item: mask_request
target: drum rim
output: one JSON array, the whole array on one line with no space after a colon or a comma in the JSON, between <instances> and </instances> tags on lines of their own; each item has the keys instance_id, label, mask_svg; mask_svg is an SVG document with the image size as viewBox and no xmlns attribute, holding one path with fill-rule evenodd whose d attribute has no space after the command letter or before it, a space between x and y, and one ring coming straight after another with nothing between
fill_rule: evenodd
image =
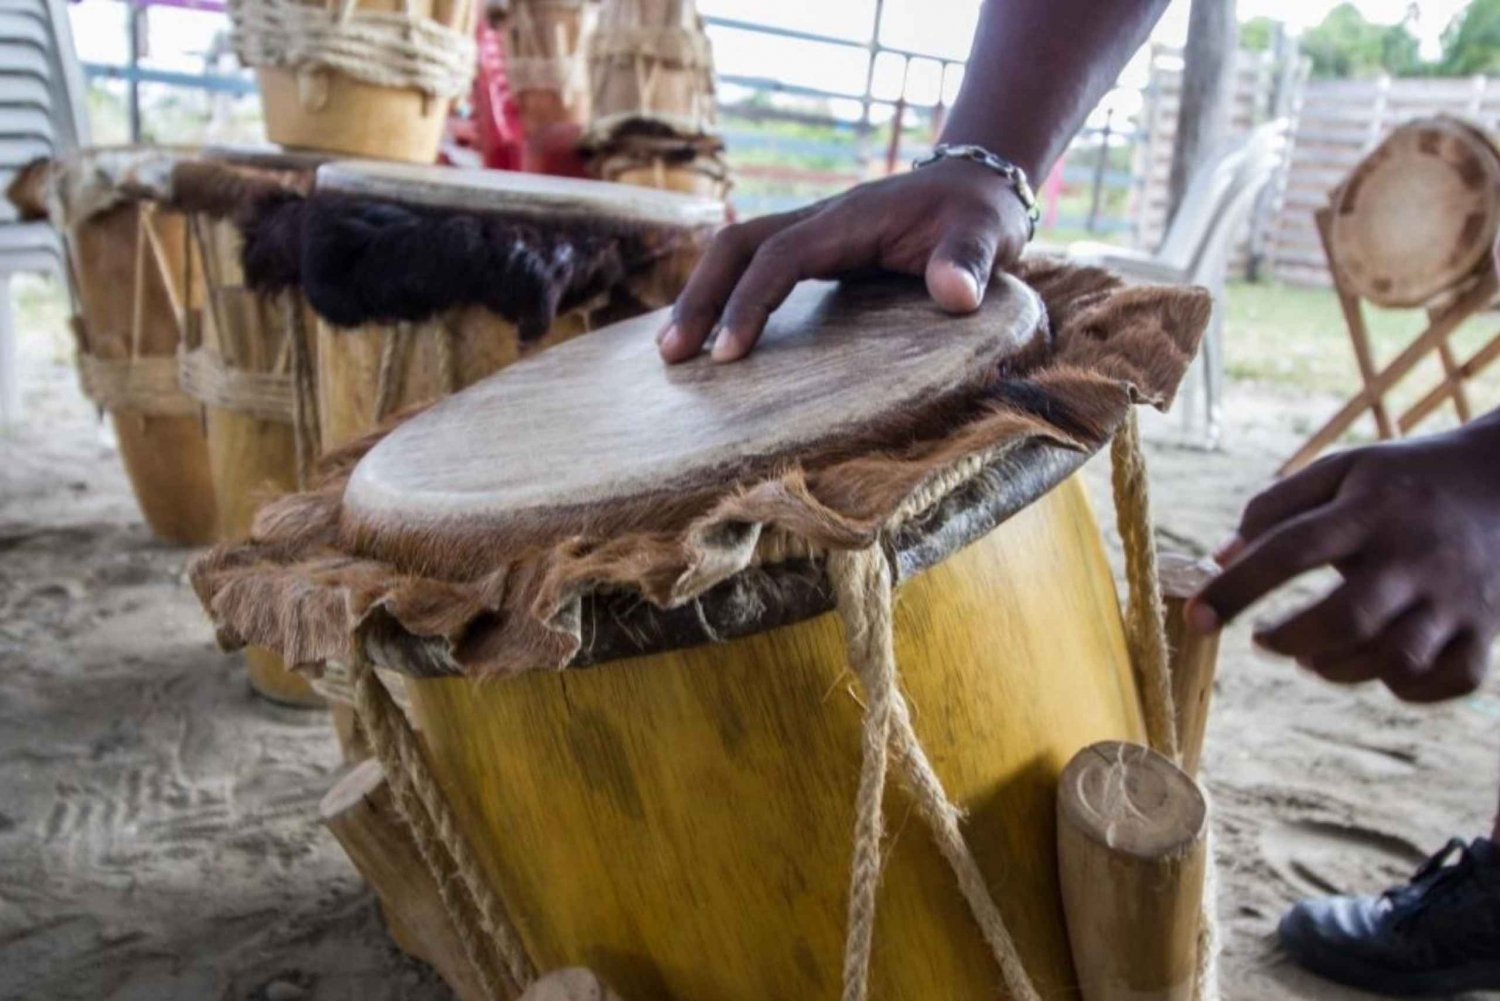
<instances>
[{"instance_id":1,"label":"drum rim","mask_svg":"<svg viewBox=\"0 0 1500 1001\"><path fill-rule=\"evenodd\" d=\"M835 610L835 595L822 567L810 559L798 558L744 569L682 605L665 609L628 592L590 592L582 596L578 615L583 641L563 669L572 670L606 666L619 661L740 639L814 619ZM986 465L980 476L942 500L931 511L892 533L887 552L893 567L893 583L898 586L945 562L1045 497L1081 469L1094 454L1044 439L1027 439ZM386 613L371 614L359 637L373 665L418 679L468 676L446 639L411 633ZM762 595L775 591L790 600L758 602L758 616L744 616L746 586L752 586ZM751 573L760 579L747 585Z\"/></svg>"},{"instance_id":2,"label":"drum rim","mask_svg":"<svg viewBox=\"0 0 1500 1001\"><path fill-rule=\"evenodd\" d=\"M601 221L689 228L713 227L724 222L724 205L716 200L693 195L588 179L513 172L341 159L318 167L313 193L379 199L437 209L480 212L553 220Z\"/></svg>"}]
</instances>

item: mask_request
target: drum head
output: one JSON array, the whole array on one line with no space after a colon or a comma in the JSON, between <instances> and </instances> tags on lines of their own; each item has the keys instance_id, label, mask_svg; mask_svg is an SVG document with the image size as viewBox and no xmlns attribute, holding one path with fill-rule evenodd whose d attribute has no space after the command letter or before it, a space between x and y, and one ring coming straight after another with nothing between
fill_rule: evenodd
<instances>
[{"instance_id":1,"label":"drum head","mask_svg":"<svg viewBox=\"0 0 1500 1001\"><path fill-rule=\"evenodd\" d=\"M318 168L315 191L373 198L441 209L453 209L559 221L631 223L662 226L711 227L724 222L724 206L716 200L606 182L497 170L473 170L388 163L338 162Z\"/></svg>"},{"instance_id":2,"label":"drum head","mask_svg":"<svg viewBox=\"0 0 1500 1001\"><path fill-rule=\"evenodd\" d=\"M1486 259L1500 222L1500 156L1482 133L1456 119L1443 117L1415 120L1395 130L1354 171L1335 195L1331 237L1333 262L1347 285L1377 305L1392 307L1421 307L1468 276Z\"/></svg>"},{"instance_id":3,"label":"drum head","mask_svg":"<svg viewBox=\"0 0 1500 1001\"><path fill-rule=\"evenodd\" d=\"M666 310L627 321L523 360L406 422L371 450L354 471L344 498L344 529L375 555L421 560L421 547L476 532L492 543L543 544L609 522L650 523L653 509L818 456L858 454L861 442L900 440L891 430L988 378L1000 364L1046 349L1044 311L1036 294L1014 278L1002 277L991 287L982 310L967 316L947 316L933 306L919 282L905 279L853 284L803 283L771 318L758 349L740 363L716 364L705 355L679 366L667 366L658 357L653 338L667 320Z\"/></svg>"}]
</instances>

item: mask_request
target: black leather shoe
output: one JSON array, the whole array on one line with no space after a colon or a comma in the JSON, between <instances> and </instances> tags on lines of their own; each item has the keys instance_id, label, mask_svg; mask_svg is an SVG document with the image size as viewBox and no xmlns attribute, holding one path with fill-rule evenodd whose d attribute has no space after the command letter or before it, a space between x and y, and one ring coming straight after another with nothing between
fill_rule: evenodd
<instances>
[{"instance_id":1,"label":"black leather shoe","mask_svg":"<svg viewBox=\"0 0 1500 1001\"><path fill-rule=\"evenodd\" d=\"M1435 995L1500 988L1500 848L1483 837L1468 845L1456 838L1423 865L1410 882L1375 897L1338 897L1303 900L1289 911L1279 925L1281 945L1301 966L1338 983L1389 996Z\"/></svg>"}]
</instances>

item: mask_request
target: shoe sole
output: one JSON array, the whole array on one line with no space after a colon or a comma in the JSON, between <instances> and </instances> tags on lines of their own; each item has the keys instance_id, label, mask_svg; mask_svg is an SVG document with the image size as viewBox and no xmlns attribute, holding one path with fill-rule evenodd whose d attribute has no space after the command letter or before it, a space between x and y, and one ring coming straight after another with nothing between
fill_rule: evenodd
<instances>
[{"instance_id":1,"label":"shoe sole","mask_svg":"<svg viewBox=\"0 0 1500 1001\"><path fill-rule=\"evenodd\" d=\"M1314 944L1281 938L1282 947L1300 966L1328 980L1372 993L1395 997L1446 995L1474 991L1500 990L1500 960L1422 972L1401 972L1366 966L1346 953L1323 949Z\"/></svg>"}]
</instances>

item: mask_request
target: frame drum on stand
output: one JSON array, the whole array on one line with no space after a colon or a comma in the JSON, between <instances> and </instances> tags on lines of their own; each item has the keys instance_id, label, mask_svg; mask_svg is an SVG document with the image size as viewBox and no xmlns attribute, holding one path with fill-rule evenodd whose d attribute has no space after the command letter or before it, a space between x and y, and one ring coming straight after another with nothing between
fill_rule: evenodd
<instances>
[{"instance_id":1,"label":"frame drum on stand","mask_svg":"<svg viewBox=\"0 0 1500 1001\"><path fill-rule=\"evenodd\" d=\"M180 165L173 173L173 201L187 215L197 267L206 288L196 340L181 359L182 386L202 405L218 505L218 540L247 539L257 509L275 497L307 487L310 470L319 453L312 366L312 316L296 287L271 296L248 288L242 265L245 228L257 226L283 202L304 197L311 188L318 158L268 151L210 149L195 163ZM258 647L245 651L250 684L259 695L281 704L321 708L325 703L306 679L289 671L274 654Z\"/></svg>"},{"instance_id":2,"label":"frame drum on stand","mask_svg":"<svg viewBox=\"0 0 1500 1001\"><path fill-rule=\"evenodd\" d=\"M1099 740L1141 741L1162 709L1136 674L1107 558L1076 470L1120 428L1138 461L1132 401L1168 402L1209 317L1202 290L1130 288L1099 271L1048 263L996 281L978 314L954 318L935 311L918 281L802 284L772 317L758 351L738 364L662 366L652 342L665 314L630 319L524 360L363 443L363 458L316 497L282 502L274 530L251 546L222 548L194 566L193 582L225 641L277 644L291 663L348 662L360 711L406 831L401 885L377 886L388 910L399 912L415 872L443 892L453 945L486 996L514 997L542 972L586 965L624 998L835 998L988 999L1034 989L1048 1001L1077 997L1057 864L1056 785L1067 761ZM391 701L375 670L401 672L412 718ZM1128 507L1134 539L1151 539L1146 505Z\"/></svg>"},{"instance_id":3,"label":"frame drum on stand","mask_svg":"<svg viewBox=\"0 0 1500 1001\"><path fill-rule=\"evenodd\" d=\"M184 285L186 237L184 218L161 203L173 164L194 155L191 151L149 147L100 147L82 150L50 165L47 182L50 212L67 245L80 375L86 395L111 416L124 466L147 524L158 538L181 545L201 545L214 540L216 509L208 452L196 403L180 389L176 356L184 335L182 323L202 289Z\"/></svg>"},{"instance_id":4,"label":"frame drum on stand","mask_svg":"<svg viewBox=\"0 0 1500 1001\"><path fill-rule=\"evenodd\" d=\"M515 361L529 350L567 340L598 325L673 301L725 210L712 200L582 180L503 172L338 162L319 169L303 257L307 294L317 314L316 366L323 447L330 451L367 432L395 411L441 398Z\"/></svg>"},{"instance_id":5,"label":"frame drum on stand","mask_svg":"<svg viewBox=\"0 0 1500 1001\"><path fill-rule=\"evenodd\" d=\"M476 64L477 0L336 0L326 3L291 0L229 0L235 51L244 65L255 69L264 107L268 139L282 146L370 158L432 163L436 158L453 101L467 94Z\"/></svg>"}]
</instances>

